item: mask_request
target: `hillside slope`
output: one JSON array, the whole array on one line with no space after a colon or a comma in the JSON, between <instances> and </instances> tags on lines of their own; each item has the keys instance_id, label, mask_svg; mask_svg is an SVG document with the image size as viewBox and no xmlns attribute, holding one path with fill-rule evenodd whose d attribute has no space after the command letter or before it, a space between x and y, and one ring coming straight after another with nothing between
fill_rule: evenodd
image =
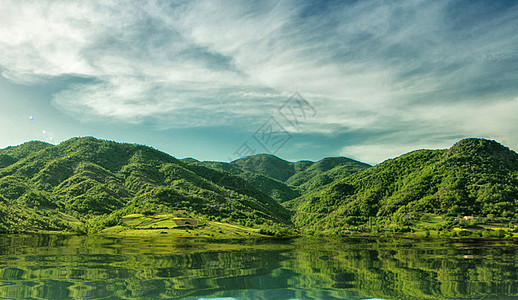
<instances>
[{"instance_id":1,"label":"hillside slope","mask_svg":"<svg viewBox=\"0 0 518 300\"><path fill-rule=\"evenodd\" d=\"M348 177L343 180L331 184L322 190L311 192L289 203L297 212L293 219L296 225L313 230L346 229L350 227L371 222L372 217L379 219L416 218L425 213L452 217L493 215L498 217L513 218L518 207L518 154L492 140L476 139L466 139L457 143L447 150L420 150L409 153Z\"/></svg>"},{"instance_id":2,"label":"hillside slope","mask_svg":"<svg viewBox=\"0 0 518 300\"><path fill-rule=\"evenodd\" d=\"M182 211L206 218L253 225L268 222L289 223L289 212L268 196L258 190L242 178L201 166L188 165L162 152L146 146L104 141L89 137L71 139L56 146L38 142L32 142L0 150L0 231L21 231L43 229L60 230L87 223L95 219L99 226L116 224L124 214Z\"/></svg>"},{"instance_id":3,"label":"hillside slope","mask_svg":"<svg viewBox=\"0 0 518 300\"><path fill-rule=\"evenodd\" d=\"M202 162L191 159L183 159L182 161L197 165L201 165L206 167L223 171L240 177L252 184L257 189L281 203L301 196L301 193L293 187L291 187L280 181L270 177L257 173L248 171L235 164L220 162L216 162L204 161Z\"/></svg>"},{"instance_id":4,"label":"hillside slope","mask_svg":"<svg viewBox=\"0 0 518 300\"><path fill-rule=\"evenodd\" d=\"M353 174L364 170L371 167L370 165L363 163L344 157L328 157L312 164L306 168L297 172L286 181L288 185L297 187L297 189L303 193L306 193L317 189L332 182L343 179ZM300 164L301 162L295 163Z\"/></svg>"},{"instance_id":5,"label":"hillside slope","mask_svg":"<svg viewBox=\"0 0 518 300\"><path fill-rule=\"evenodd\" d=\"M259 155L248 156L231 162L230 164L237 166L245 170L250 172L259 174L275 179L282 182L286 182L289 178L295 174L296 172L294 163L284 160L276 156L269 154L257 154Z\"/></svg>"},{"instance_id":6,"label":"hillside slope","mask_svg":"<svg viewBox=\"0 0 518 300\"><path fill-rule=\"evenodd\" d=\"M237 175L242 175L259 189L281 202L285 202L289 200L293 199L302 194L319 188L334 181L340 180L350 175L370 167L370 165L363 163L344 157L328 157L316 162L308 161L290 162L269 154L260 154L242 158L232 162L226 167L228 171ZM254 178L248 174L238 170L244 170L249 173L261 175L275 180L275 182L268 181L263 178ZM219 164L210 167L223 168L223 165ZM284 183L284 186L279 185L279 182ZM272 193L268 189L272 190L276 193Z\"/></svg>"}]
</instances>

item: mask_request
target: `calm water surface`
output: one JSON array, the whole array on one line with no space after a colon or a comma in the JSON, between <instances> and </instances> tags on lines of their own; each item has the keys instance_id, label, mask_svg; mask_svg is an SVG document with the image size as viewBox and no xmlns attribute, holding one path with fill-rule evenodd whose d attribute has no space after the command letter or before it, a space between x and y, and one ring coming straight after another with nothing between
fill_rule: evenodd
<instances>
[{"instance_id":1,"label":"calm water surface","mask_svg":"<svg viewBox=\"0 0 518 300\"><path fill-rule=\"evenodd\" d=\"M518 243L511 241L433 241L358 239L336 240L314 239L299 239L283 241L267 240L228 240L224 241L202 240L108 238L78 236L0 235L0 299L226 299L421 299L518 299Z\"/></svg>"}]
</instances>

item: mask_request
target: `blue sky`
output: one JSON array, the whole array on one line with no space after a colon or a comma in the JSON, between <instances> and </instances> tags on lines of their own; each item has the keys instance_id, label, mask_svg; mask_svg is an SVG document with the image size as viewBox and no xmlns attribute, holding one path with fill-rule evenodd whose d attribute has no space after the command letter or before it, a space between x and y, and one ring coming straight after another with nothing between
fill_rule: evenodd
<instances>
[{"instance_id":1,"label":"blue sky","mask_svg":"<svg viewBox=\"0 0 518 300\"><path fill-rule=\"evenodd\" d=\"M0 148L34 139L57 143L75 136L93 136L105 139L150 145L179 158L194 157L203 160L231 160L246 154L269 152L292 161L342 155L374 164L412 150L446 148L464 137L481 137L494 139L513 149L518 149L518 6L512 1L256 1L16 1L0 0Z\"/></svg>"}]
</instances>

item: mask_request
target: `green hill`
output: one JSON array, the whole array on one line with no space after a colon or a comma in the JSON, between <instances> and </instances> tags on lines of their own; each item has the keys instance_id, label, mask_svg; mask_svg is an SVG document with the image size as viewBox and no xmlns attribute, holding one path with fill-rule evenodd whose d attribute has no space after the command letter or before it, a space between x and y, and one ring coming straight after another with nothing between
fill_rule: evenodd
<instances>
[{"instance_id":1,"label":"green hill","mask_svg":"<svg viewBox=\"0 0 518 300\"><path fill-rule=\"evenodd\" d=\"M289 203L290 207L298 212L294 217L294 224L313 231L344 231L357 226L383 226L392 222L417 221L426 216L434 215L443 217L460 218L464 216L495 217L510 221L515 219L518 206L518 155L495 141L480 139L466 139L457 143L447 150L420 150L412 152L352 175L340 181L332 183L323 189L311 192Z\"/></svg>"},{"instance_id":2,"label":"green hill","mask_svg":"<svg viewBox=\"0 0 518 300\"><path fill-rule=\"evenodd\" d=\"M294 163L284 160L276 156L268 154L260 154L258 155L250 156L239 159L230 163L239 167L245 170L254 173L256 173L275 179L282 182L286 182L290 177L294 175L296 171L295 168Z\"/></svg>"},{"instance_id":3,"label":"green hill","mask_svg":"<svg viewBox=\"0 0 518 300\"><path fill-rule=\"evenodd\" d=\"M412 230L416 228L452 228L453 224L466 216L470 220L492 220L502 227L518 221L516 213L518 206L518 154L494 141L481 139L468 139L460 141L447 150L418 150L384 162L374 167L343 157L326 158L317 162L306 161L290 162L271 155L250 156L230 163L196 161L192 158L181 160L147 146L112 142L89 137L71 139L56 145L33 141L17 146L0 149L0 232L22 232L45 230L67 230L77 232L94 232L110 226L112 235L129 228L136 233L163 227L166 233L185 227L204 225L205 229L198 232L209 236L224 235L233 230L242 235L293 233L291 225L308 232L333 234L353 231L368 232ZM195 234L183 231L188 236Z\"/></svg>"},{"instance_id":4,"label":"green hill","mask_svg":"<svg viewBox=\"0 0 518 300\"><path fill-rule=\"evenodd\" d=\"M32 153L44 149L48 147L52 147L52 145L50 144L38 141L31 141L15 147L8 147L4 149L0 149L0 168L3 168L15 163L22 158L27 156Z\"/></svg>"},{"instance_id":5,"label":"green hill","mask_svg":"<svg viewBox=\"0 0 518 300\"><path fill-rule=\"evenodd\" d=\"M258 190L242 178L202 166L185 164L167 154L146 146L104 141L89 137L71 139L56 146L39 142L32 142L0 150L0 231L61 230L87 226L99 228L119 223L123 215L138 213L150 214L181 211L186 214L211 220L251 225L267 223L289 223L289 212L268 196Z\"/></svg>"},{"instance_id":6,"label":"green hill","mask_svg":"<svg viewBox=\"0 0 518 300\"><path fill-rule=\"evenodd\" d=\"M248 181L259 190L281 203L294 199L309 191L319 188L334 181L342 179L350 175L370 167L369 165L362 163L343 157L337 157L325 158L317 162L305 161L301 161L294 163L279 158L273 155L265 154L260 154L239 159L230 163L205 161L203 162L190 158L183 159L182 161L191 164L203 165L207 167L224 171L238 176Z\"/></svg>"},{"instance_id":7,"label":"green hill","mask_svg":"<svg viewBox=\"0 0 518 300\"><path fill-rule=\"evenodd\" d=\"M211 162L207 161L203 162L196 161L190 160L182 160L182 161L204 166L230 173L243 178L259 190L269 196L281 203L301 196L301 193L293 187L291 187L280 181L258 173L248 171L235 164L220 162Z\"/></svg>"},{"instance_id":8,"label":"green hill","mask_svg":"<svg viewBox=\"0 0 518 300\"><path fill-rule=\"evenodd\" d=\"M259 189L281 202L285 202L295 198L302 194L319 188L334 181L342 179L350 175L370 167L370 165L347 158L343 157L333 157L325 158L317 162L308 161L290 162L268 154L260 154L239 159L229 164L240 168L238 169L227 166L227 171L237 175L242 175ZM269 181L264 178L254 177L249 175L247 176L240 170L244 170L249 173L261 175L276 180L274 181ZM219 164L210 166L222 169L223 165Z\"/></svg>"},{"instance_id":9,"label":"green hill","mask_svg":"<svg viewBox=\"0 0 518 300\"><path fill-rule=\"evenodd\" d=\"M293 186L300 186L307 182L310 179L337 167L348 167L355 171L353 171L350 173L370 167L369 165L355 161L351 159L343 157L328 157L314 163L314 162L303 161L295 163L296 172L286 180L286 183Z\"/></svg>"},{"instance_id":10,"label":"green hill","mask_svg":"<svg viewBox=\"0 0 518 300\"><path fill-rule=\"evenodd\" d=\"M302 170L297 172L286 181L288 185L297 187L303 194L317 189L332 182L343 179L353 174L364 170L372 166L363 163L344 157L331 157L329 158L325 158L317 162L310 165ZM299 162L295 164L306 163L304 162Z\"/></svg>"}]
</instances>

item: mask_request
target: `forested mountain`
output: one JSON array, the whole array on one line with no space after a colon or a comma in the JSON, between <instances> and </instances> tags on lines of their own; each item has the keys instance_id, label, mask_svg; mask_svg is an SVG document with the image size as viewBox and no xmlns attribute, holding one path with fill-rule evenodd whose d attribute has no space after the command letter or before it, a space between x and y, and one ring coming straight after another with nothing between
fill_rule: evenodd
<instances>
[{"instance_id":1,"label":"forested mountain","mask_svg":"<svg viewBox=\"0 0 518 300\"><path fill-rule=\"evenodd\" d=\"M156 216L162 224L179 212L197 224L203 220L265 229L266 234L298 230L302 233L358 231L399 225L404 219L408 226L416 226L418 221L435 218L437 227L451 226L452 221L466 216L500 220L500 226L518 221L516 212L518 208L518 154L495 141L482 139L464 139L446 150L418 150L384 162L374 167L342 157L326 158L318 162L302 161L294 163L266 154L247 157L230 163L212 162L201 162L191 158L179 160L167 154L146 146L105 141L89 137L71 139L56 145L35 141L0 150L0 232L14 232L42 230L67 230L88 232L116 225L134 227L149 221L129 215ZM213 231L221 231L216 224ZM251 234L240 228L242 233Z\"/></svg>"},{"instance_id":2,"label":"forested mountain","mask_svg":"<svg viewBox=\"0 0 518 300\"><path fill-rule=\"evenodd\" d=\"M260 154L242 158L234 161L231 164L238 166L248 171L261 174L280 181L284 182L290 178L295 172L294 164L278 157L273 155L267 154Z\"/></svg>"},{"instance_id":3,"label":"forested mountain","mask_svg":"<svg viewBox=\"0 0 518 300\"><path fill-rule=\"evenodd\" d=\"M363 163L344 157L331 157L329 158L325 158L304 168L299 167L300 171L297 172L286 181L286 184L297 187L297 189L303 193L313 191L325 185L345 178L353 174L371 167L370 165ZM306 162L299 162L294 165L306 165Z\"/></svg>"},{"instance_id":4,"label":"forested mountain","mask_svg":"<svg viewBox=\"0 0 518 300\"><path fill-rule=\"evenodd\" d=\"M371 167L367 164L343 157L331 157L325 158L317 162L307 161L301 161L293 163L279 158L273 155L267 154L260 154L241 158L230 163L236 165L250 172L257 173L282 181L291 186L300 186L308 181L312 178L333 169L337 167L351 168L350 174Z\"/></svg>"},{"instance_id":5,"label":"forested mountain","mask_svg":"<svg viewBox=\"0 0 518 300\"><path fill-rule=\"evenodd\" d=\"M291 207L297 211L294 221L296 225L313 230L344 229L361 224L368 224L380 219L391 220L404 218L409 219L417 219L424 214L430 214L455 217L472 216L486 216L502 217L512 221L518 208L518 155L513 151L492 140L478 139L466 139L457 143L447 150L418 150L387 161L334 183L319 191L311 192L291 202Z\"/></svg>"},{"instance_id":6,"label":"forested mountain","mask_svg":"<svg viewBox=\"0 0 518 300\"><path fill-rule=\"evenodd\" d=\"M227 172L240 177L246 180L259 190L281 203L298 197L302 195L298 190L280 181L259 173L247 171L237 165L231 163L206 161L202 162L191 159L184 159L181 161L193 164L200 165L210 168Z\"/></svg>"},{"instance_id":7,"label":"forested mountain","mask_svg":"<svg viewBox=\"0 0 518 300\"><path fill-rule=\"evenodd\" d=\"M89 137L71 139L56 146L39 142L29 142L22 145L0 150L0 231L22 231L34 229L46 229L59 230L81 225L93 219L102 226L117 224L122 215L134 213L149 213L182 211L205 218L252 225L272 222L289 223L290 213L271 198L258 190L242 178L198 165L188 165L162 152L146 146L104 141Z\"/></svg>"},{"instance_id":8,"label":"forested mountain","mask_svg":"<svg viewBox=\"0 0 518 300\"><path fill-rule=\"evenodd\" d=\"M258 189L273 198L282 203L298 197L307 192L317 189L334 181L342 179L350 175L370 167L368 164L363 163L344 157L335 157L325 158L317 162L308 161L290 162L269 154L260 154L239 159L230 163L216 162L202 162L189 158L181 161L197 164L225 171L241 177L248 181Z\"/></svg>"},{"instance_id":9,"label":"forested mountain","mask_svg":"<svg viewBox=\"0 0 518 300\"><path fill-rule=\"evenodd\" d=\"M3 168L15 163L19 160L31 154L39 151L48 147L52 147L52 145L50 144L38 141L31 141L21 145L13 147L8 147L4 149L0 149L0 168Z\"/></svg>"}]
</instances>

